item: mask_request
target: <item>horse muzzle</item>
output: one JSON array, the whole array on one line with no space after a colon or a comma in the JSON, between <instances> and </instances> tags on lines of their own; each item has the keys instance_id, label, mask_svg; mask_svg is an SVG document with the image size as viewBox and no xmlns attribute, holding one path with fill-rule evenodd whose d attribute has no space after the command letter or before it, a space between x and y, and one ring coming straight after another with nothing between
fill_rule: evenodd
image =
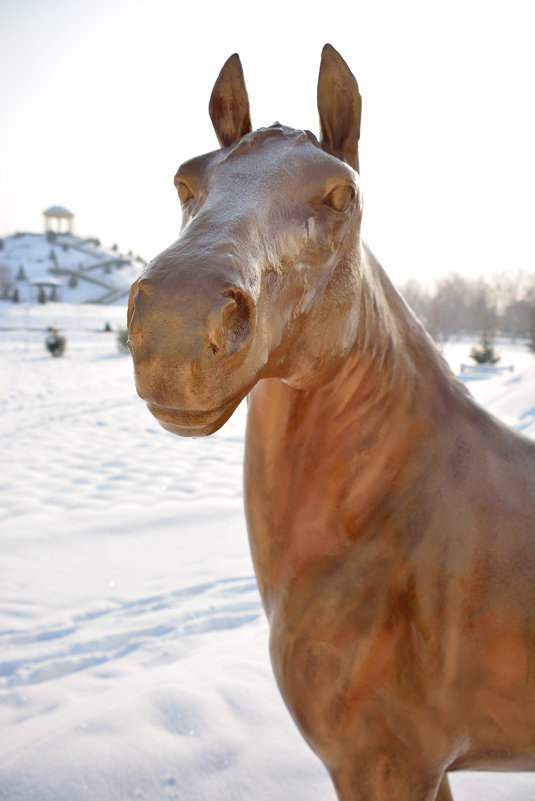
<instances>
[{"instance_id":1,"label":"horse muzzle","mask_svg":"<svg viewBox=\"0 0 535 801\"><path fill-rule=\"evenodd\" d=\"M213 433L223 426L225 422L229 419L243 398L239 396L221 408L209 411L195 411L162 407L152 403L147 403L147 407L164 429L174 434L185 437L196 437L207 436Z\"/></svg>"},{"instance_id":2,"label":"horse muzzle","mask_svg":"<svg viewBox=\"0 0 535 801\"><path fill-rule=\"evenodd\" d=\"M203 436L214 432L228 419L250 388L251 363L246 364L256 326L256 307L251 297L243 289L233 285L226 285L211 293L194 285L182 286L179 291L142 277L131 287L128 316L129 346L134 363L137 392L147 403L149 409L165 429L182 436Z\"/></svg>"}]
</instances>

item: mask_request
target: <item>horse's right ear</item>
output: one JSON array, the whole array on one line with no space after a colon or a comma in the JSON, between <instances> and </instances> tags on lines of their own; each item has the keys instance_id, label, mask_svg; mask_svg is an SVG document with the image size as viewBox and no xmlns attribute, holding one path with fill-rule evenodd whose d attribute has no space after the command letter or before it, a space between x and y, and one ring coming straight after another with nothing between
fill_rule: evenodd
<instances>
[{"instance_id":1,"label":"horse's right ear","mask_svg":"<svg viewBox=\"0 0 535 801\"><path fill-rule=\"evenodd\" d=\"M321 145L324 150L344 161L356 170L359 171L358 142L360 136L361 98L357 82L346 63L340 55L330 44L325 44L322 53L317 94L317 98L321 129Z\"/></svg>"},{"instance_id":2,"label":"horse's right ear","mask_svg":"<svg viewBox=\"0 0 535 801\"><path fill-rule=\"evenodd\" d=\"M238 54L234 53L225 63L212 90L209 106L209 113L219 142L222 147L227 147L252 130L249 109L249 102L245 84L242 66Z\"/></svg>"}]
</instances>

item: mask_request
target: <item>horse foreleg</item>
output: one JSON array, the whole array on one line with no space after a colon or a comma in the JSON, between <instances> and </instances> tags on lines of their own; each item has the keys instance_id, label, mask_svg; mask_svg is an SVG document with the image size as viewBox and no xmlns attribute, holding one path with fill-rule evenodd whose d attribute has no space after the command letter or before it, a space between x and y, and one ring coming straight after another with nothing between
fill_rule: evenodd
<instances>
[{"instance_id":1,"label":"horse foreleg","mask_svg":"<svg viewBox=\"0 0 535 801\"><path fill-rule=\"evenodd\" d=\"M450 787L447 775L444 774L438 789L436 797L436 801L453 801L453 797L451 793Z\"/></svg>"},{"instance_id":2,"label":"horse foreleg","mask_svg":"<svg viewBox=\"0 0 535 801\"><path fill-rule=\"evenodd\" d=\"M391 755L385 759L384 755L376 759L359 760L330 771L340 801L453 801L447 776L438 774L434 780L427 770L421 771L422 766L406 761L399 760Z\"/></svg>"}]
</instances>

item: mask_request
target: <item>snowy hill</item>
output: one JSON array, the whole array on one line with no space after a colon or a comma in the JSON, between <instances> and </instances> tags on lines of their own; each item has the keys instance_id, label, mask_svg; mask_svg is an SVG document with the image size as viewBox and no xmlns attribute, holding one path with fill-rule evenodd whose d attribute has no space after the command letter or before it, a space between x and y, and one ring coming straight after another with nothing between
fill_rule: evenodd
<instances>
[{"instance_id":1,"label":"snowy hill","mask_svg":"<svg viewBox=\"0 0 535 801\"><path fill-rule=\"evenodd\" d=\"M48 300L72 303L124 304L131 284L143 269L145 262L139 257L126 256L118 252L116 248L104 249L96 239L84 239L69 233L58 233L49 231L43 234L19 233L3 238L0 250L0 263L4 281L9 281L9 288L3 292L10 298L17 297L20 302L38 301L40 296Z\"/></svg>"},{"instance_id":2,"label":"snowy hill","mask_svg":"<svg viewBox=\"0 0 535 801\"><path fill-rule=\"evenodd\" d=\"M0 469L2 492L0 516L0 800L17 801L336 801L327 773L296 730L275 686L268 655L268 628L256 586L243 517L242 458L246 404L242 404L221 431L205 439L179 439L162 430L135 394L131 358L117 354L116 333L104 331L104 321L124 326L126 308L53 304L26 306L0 302ZM514 365L514 371L478 372L462 376L470 391L495 414L535 438L535 362L524 343L497 342L503 365ZM534 801L535 774L460 773L451 777L455 801ZM43 348L44 331L48 325L58 324L67 337L66 356L53 360ZM465 341L446 346L445 356L457 373L474 342Z\"/></svg>"}]
</instances>

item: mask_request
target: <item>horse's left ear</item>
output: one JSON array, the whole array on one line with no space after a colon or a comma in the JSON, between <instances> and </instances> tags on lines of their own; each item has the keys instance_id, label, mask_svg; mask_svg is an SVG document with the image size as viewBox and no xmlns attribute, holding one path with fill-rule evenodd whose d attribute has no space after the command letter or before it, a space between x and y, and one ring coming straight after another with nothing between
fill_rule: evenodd
<instances>
[{"instance_id":1,"label":"horse's left ear","mask_svg":"<svg viewBox=\"0 0 535 801\"><path fill-rule=\"evenodd\" d=\"M212 90L209 106L209 113L219 142L222 147L227 147L252 130L249 109L249 102L245 84L242 66L238 54L234 53L225 63Z\"/></svg>"},{"instance_id":2,"label":"horse's left ear","mask_svg":"<svg viewBox=\"0 0 535 801\"><path fill-rule=\"evenodd\" d=\"M361 98L357 82L346 63L340 55L329 43L323 47L319 76L317 96L321 130L321 145L323 149L347 163L356 170L359 171L358 142L360 136Z\"/></svg>"}]
</instances>

